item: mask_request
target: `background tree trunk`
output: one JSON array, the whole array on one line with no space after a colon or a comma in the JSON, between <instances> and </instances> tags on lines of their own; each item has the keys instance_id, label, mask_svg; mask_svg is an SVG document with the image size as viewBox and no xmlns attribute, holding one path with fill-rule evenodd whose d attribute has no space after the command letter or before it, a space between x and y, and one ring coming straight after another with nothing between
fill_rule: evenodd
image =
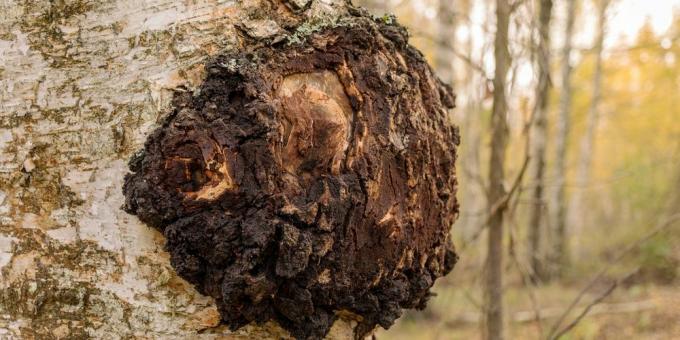
<instances>
[{"instance_id":1,"label":"background tree trunk","mask_svg":"<svg viewBox=\"0 0 680 340\"><path fill-rule=\"evenodd\" d=\"M445 43L437 44L436 58L435 63L438 76L443 80L453 86L456 87L455 62L455 49L457 48L456 33L456 27L457 21L455 8L463 6L457 6L457 1L451 0L438 0L437 23L437 38Z\"/></svg>"},{"instance_id":2,"label":"background tree trunk","mask_svg":"<svg viewBox=\"0 0 680 340\"><path fill-rule=\"evenodd\" d=\"M121 190L127 160L152 130L171 97L171 89L184 85L190 92L202 78L205 58L218 52L239 49L244 34L256 39L274 39L306 22L311 25L329 23L345 11L344 1L293 1L289 4L260 1L146 1L114 0L104 2L47 0L26 2L2 1L0 7L0 228L0 338L151 338L188 337L197 332L230 334L220 323L213 300L197 293L190 285L176 276L163 249L164 237L119 209L124 200ZM281 338L287 335L273 323L260 327L249 326L237 332L255 338ZM330 338L351 338L352 325L340 319L331 331Z\"/></svg>"},{"instance_id":3,"label":"background tree trunk","mask_svg":"<svg viewBox=\"0 0 680 340\"><path fill-rule=\"evenodd\" d=\"M544 237L542 230L547 225L545 217L546 203L544 198L545 156L547 137L547 113L549 100L550 78L550 25L553 5L552 0L540 0L540 6L538 27L539 35L539 42L537 54L538 74L538 82L535 89L536 99L533 115L533 132L531 141L532 145L532 152L533 172L531 178L533 187L532 194L532 201L529 225L529 249L531 270L534 280L545 280L548 276L545 266L545 257L544 250L541 245Z\"/></svg>"},{"instance_id":4,"label":"background tree trunk","mask_svg":"<svg viewBox=\"0 0 680 340\"><path fill-rule=\"evenodd\" d=\"M503 222L505 207L498 205L506 194L504 186L505 171L504 171L506 151L508 140L506 80L510 62L510 57L508 49L508 37L510 10L510 6L507 0L496 0L496 16L497 28L494 46L495 64L493 107L491 121L491 146L489 166L489 190L487 202L490 216L488 227L488 251L486 267L486 338L494 340L503 338L502 272L503 252L502 246L503 234Z\"/></svg>"},{"instance_id":5,"label":"background tree trunk","mask_svg":"<svg viewBox=\"0 0 680 340\"><path fill-rule=\"evenodd\" d=\"M461 130L463 143L460 150L462 159L459 163L459 175L461 179L460 194L461 200L467 209L462 209L458 225L459 234L465 239L469 239L478 232L479 227L483 222L486 202L477 198L486 196L485 180L481 177L481 162L482 128L484 124L482 117L484 111L483 102L489 79L474 66L475 60L478 56L473 55L473 40L471 32L475 27L470 20L461 19L461 25L465 25L468 32L465 42L461 42L465 59L463 79L456 89L458 94L457 102L463 109L455 111L458 114L462 114ZM461 1L457 9L461 13L459 18L469 18L472 14L474 5L469 1ZM481 6L488 6L484 2Z\"/></svg>"},{"instance_id":6,"label":"background tree trunk","mask_svg":"<svg viewBox=\"0 0 680 340\"><path fill-rule=\"evenodd\" d=\"M564 45L562 49L561 86L561 94L559 104L559 111L557 123L557 133L555 141L556 154L555 163L555 176L556 188L554 194L554 216L553 220L554 232L554 242L550 248L552 253L551 257L555 270L556 275L561 275L570 260L566 225L567 203L565 190L566 184L566 160L567 146L571 125L570 115L571 115L572 92L571 77L573 69L570 60L572 45L576 7L576 0L567 0L567 13L565 27Z\"/></svg>"},{"instance_id":7,"label":"background tree trunk","mask_svg":"<svg viewBox=\"0 0 680 340\"><path fill-rule=\"evenodd\" d=\"M593 78L592 100L588 112L586 130L580 144L580 153L577 165L576 184L576 189L572 197L570 207L570 225L574 231L576 256L578 253L579 239L585 223L583 207L584 205L585 193L590 182L591 174L591 168L595 144L595 136L598 126L600 111L600 105L602 97L603 55L603 46L606 28L606 20L607 10L610 0L597 0L598 14L597 34L594 47L595 61L595 67Z\"/></svg>"}]
</instances>

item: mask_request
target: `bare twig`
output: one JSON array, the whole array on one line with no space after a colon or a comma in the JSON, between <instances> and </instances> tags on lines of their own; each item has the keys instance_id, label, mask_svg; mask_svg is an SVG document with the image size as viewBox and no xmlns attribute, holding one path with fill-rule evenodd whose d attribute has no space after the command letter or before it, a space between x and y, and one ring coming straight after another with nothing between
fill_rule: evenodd
<instances>
[{"instance_id":1,"label":"bare twig","mask_svg":"<svg viewBox=\"0 0 680 340\"><path fill-rule=\"evenodd\" d=\"M501 210L507 208L513 197L516 196L518 191L521 191L521 186L531 158L529 150L530 146L530 140L529 127L532 123L533 116L529 121L525 122L522 134L526 137L524 149L525 149L525 158L518 174L514 180L510 190L499 200L492 205L490 211L488 212L484 221L476 230L475 234L462 244L460 251L461 254L467 247L470 244L477 240L488 225L492 217Z\"/></svg>"},{"instance_id":2,"label":"bare twig","mask_svg":"<svg viewBox=\"0 0 680 340\"><path fill-rule=\"evenodd\" d=\"M487 227L491 218L502 209L505 209L510 201L515 195L521 183L525 173L528 167L530 157L527 155L521 168L516 178L515 179L511 188L502 198L494 203L491 208L483 222L481 226L477 228L477 232L468 240L463 244L459 252L462 253L467 247L467 246L475 241Z\"/></svg>"},{"instance_id":3,"label":"bare twig","mask_svg":"<svg viewBox=\"0 0 680 340\"><path fill-rule=\"evenodd\" d=\"M534 290L534 285L531 284L531 277L533 273L530 273L520 262L514 247L514 238L518 228L515 218L519 200L515 200L513 206L509 209L508 220L511 221L509 254L521 276L522 283L526 290L530 300L533 313L533 317L532 319L536 324L541 339L544 333L541 315L542 315L539 302Z\"/></svg>"},{"instance_id":4,"label":"bare twig","mask_svg":"<svg viewBox=\"0 0 680 340\"><path fill-rule=\"evenodd\" d=\"M517 257L514 246L513 233L514 229L511 229L511 239L510 256L518 270L522 279L522 283L526 290L528 294L530 300L533 313L533 319L537 326L541 338L543 335L543 327L541 319L540 307L531 283L531 275L522 265Z\"/></svg>"},{"instance_id":5,"label":"bare twig","mask_svg":"<svg viewBox=\"0 0 680 340\"><path fill-rule=\"evenodd\" d=\"M593 307L601 302L608 296L617 288L620 283L624 281L635 273L640 268L638 267L627 275L615 281L603 292L584 308L582 312L570 323L561 330L550 339L553 340L559 339L560 337L564 335L572 329L590 312Z\"/></svg>"},{"instance_id":6,"label":"bare twig","mask_svg":"<svg viewBox=\"0 0 680 340\"><path fill-rule=\"evenodd\" d=\"M641 311L650 310L655 308L656 304L655 300L645 300L641 301L625 302L604 304L600 303L592 306L588 314L592 316L596 315L621 314L630 313L637 313ZM460 312L445 323L448 325L452 325L456 323L479 323L482 319L482 314L479 312ZM517 323L521 323L534 322L536 318L536 310L523 310L511 314L510 321ZM540 319L547 319L556 317L563 311L559 308L553 307L539 309L539 315ZM587 308L587 306L583 306L579 308Z\"/></svg>"},{"instance_id":7,"label":"bare twig","mask_svg":"<svg viewBox=\"0 0 680 340\"><path fill-rule=\"evenodd\" d=\"M467 178L469 178L475 182L485 194L488 194L488 187L485 182L480 173L473 170L466 166L462 167L463 172Z\"/></svg>"},{"instance_id":8,"label":"bare twig","mask_svg":"<svg viewBox=\"0 0 680 340\"><path fill-rule=\"evenodd\" d=\"M593 305L588 315L620 314L625 313L634 313L646 310L654 309L656 305L654 300L645 300L641 301L627 302ZM513 315L513 321L518 323L535 321L535 311L522 311L522 312L518 312ZM557 308L546 308L539 311L541 319L553 318L557 316L561 313L561 309Z\"/></svg>"},{"instance_id":9,"label":"bare twig","mask_svg":"<svg viewBox=\"0 0 680 340\"><path fill-rule=\"evenodd\" d=\"M440 47L442 47L450 51L457 58L458 58L464 62L474 70L478 72L487 82L491 82L492 78L488 75L486 70L482 65L477 63L464 54L452 47L450 41L446 39L440 38L426 32L417 30L413 30L411 35L423 38L435 43Z\"/></svg>"},{"instance_id":10,"label":"bare twig","mask_svg":"<svg viewBox=\"0 0 680 340\"><path fill-rule=\"evenodd\" d=\"M485 307L482 302L478 301L472 294L469 290L464 290L463 292L465 297L473 306L474 307L481 312L485 312Z\"/></svg>"},{"instance_id":11,"label":"bare twig","mask_svg":"<svg viewBox=\"0 0 680 340\"><path fill-rule=\"evenodd\" d=\"M671 226L680 219L680 213L671 216L659 223L657 226L644 236L624 249L610 261L608 265L600 270L578 294L568 307L564 311L552 327L548 335L547 339L554 339L566 317L572 312L575 307L581 300L587 291L588 291L607 273L611 266L618 262L626 255L662 231Z\"/></svg>"}]
</instances>

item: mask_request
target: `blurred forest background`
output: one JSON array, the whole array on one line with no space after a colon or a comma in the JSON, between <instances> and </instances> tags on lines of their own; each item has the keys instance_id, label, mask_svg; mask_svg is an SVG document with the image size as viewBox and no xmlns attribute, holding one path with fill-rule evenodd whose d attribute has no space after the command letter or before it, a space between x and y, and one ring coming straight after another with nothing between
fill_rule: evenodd
<instances>
[{"instance_id":1,"label":"blurred forest background","mask_svg":"<svg viewBox=\"0 0 680 340\"><path fill-rule=\"evenodd\" d=\"M459 97L451 119L461 128L462 138L458 161L460 218L453 228L454 241L461 258L453 273L435 285L436 296L424 312L410 312L388 331L378 331L377 339L497 339L502 336L513 339L680 339L680 103L680 0L356 0L376 16L397 21L409 28L411 43L421 49L443 80L451 84Z\"/></svg>"}]
</instances>

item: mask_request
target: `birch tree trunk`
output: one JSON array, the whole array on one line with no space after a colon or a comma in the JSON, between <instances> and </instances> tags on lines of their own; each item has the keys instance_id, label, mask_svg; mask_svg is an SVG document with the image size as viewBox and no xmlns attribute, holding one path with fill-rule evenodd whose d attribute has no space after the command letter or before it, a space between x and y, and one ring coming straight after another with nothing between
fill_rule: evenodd
<instances>
[{"instance_id":1,"label":"birch tree trunk","mask_svg":"<svg viewBox=\"0 0 680 340\"><path fill-rule=\"evenodd\" d=\"M493 107L491 121L491 131L492 135L489 165L489 190L487 201L490 216L488 227L488 252L486 266L485 296L486 300L486 338L492 340L503 339L502 272L503 252L502 246L503 234L503 224L505 207L497 204L506 194L504 184L505 171L504 171L506 151L508 140L506 82L510 61L508 46L508 36L510 13L510 5L507 0L496 0L496 33L494 46L495 64Z\"/></svg>"},{"instance_id":2,"label":"birch tree trunk","mask_svg":"<svg viewBox=\"0 0 680 340\"><path fill-rule=\"evenodd\" d=\"M595 136L597 129L599 120L601 99L603 71L603 45L606 29L606 20L607 10L610 0L597 0L598 16L597 32L594 49L595 59L595 68L593 76L593 89L592 98L587 117L586 131L581 140L580 147L580 153L577 167L576 182L576 189L570 203L570 224L573 228L575 240L575 249L576 255L578 255L579 239L581 235L584 225L587 221L584 217L584 205L585 193L590 182L592 162L595 144Z\"/></svg>"},{"instance_id":3,"label":"birch tree trunk","mask_svg":"<svg viewBox=\"0 0 680 340\"><path fill-rule=\"evenodd\" d=\"M119 209L123 202L121 190L127 160L158 121L171 96L171 89L183 85L191 91L202 78L204 59L219 52L238 49L245 37L275 40L291 28L331 22L346 10L343 0L294 0L290 2L247 0L241 2L212 0L178 1L154 0L145 1L117 0L94 2L81 0L33 1L1 0L0 11L0 338L187 338L201 334L232 334L219 324L219 315L211 298L202 296L175 274L163 249L163 236ZM279 327L271 323L261 327L249 326L236 333L259 339L288 337ZM351 338L352 325L340 319L331 330L330 338Z\"/></svg>"},{"instance_id":4,"label":"birch tree trunk","mask_svg":"<svg viewBox=\"0 0 680 340\"><path fill-rule=\"evenodd\" d=\"M567 146L571 125L571 119L572 87L571 83L572 67L570 60L572 46L576 6L576 0L567 0L567 14L565 26L564 44L562 49L561 82L561 92L559 104L559 111L557 125L557 133L555 141L556 154L555 161L555 175L556 187L554 194L554 242L550 248L552 253L551 258L554 265L556 275L561 275L569 260L569 251L566 225L567 203L565 190L566 174L566 160Z\"/></svg>"},{"instance_id":5,"label":"birch tree trunk","mask_svg":"<svg viewBox=\"0 0 680 340\"><path fill-rule=\"evenodd\" d=\"M544 196L545 158L547 135L547 114L549 99L550 77L550 25L553 5L551 0L540 0L539 27L539 42L537 54L538 68L538 82L535 89L536 101L533 113L532 155L533 163L532 183L533 185L532 202L529 225L529 245L530 263L534 280L542 280L547 278L544 249L541 245L543 236L541 231L547 225L544 217L546 208Z\"/></svg>"}]
</instances>

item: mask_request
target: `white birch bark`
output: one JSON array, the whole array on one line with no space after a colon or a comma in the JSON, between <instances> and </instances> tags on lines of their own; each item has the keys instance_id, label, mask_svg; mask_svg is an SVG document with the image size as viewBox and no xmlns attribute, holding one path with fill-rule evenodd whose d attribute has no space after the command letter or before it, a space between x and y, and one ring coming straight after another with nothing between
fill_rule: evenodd
<instances>
[{"instance_id":1,"label":"white birch bark","mask_svg":"<svg viewBox=\"0 0 680 340\"><path fill-rule=\"evenodd\" d=\"M220 334L241 334L254 338L279 338L287 336L277 325L251 326L234 333L219 325L219 315L211 299L201 295L175 274L163 249L164 237L119 209L123 202L121 187L129 156L140 147L167 107L172 89L184 84L191 91L201 79L206 58L219 52L240 48L244 34L260 38L273 37L285 33L282 27L310 23L331 22L346 9L342 0L314 0L303 13L295 13L279 1L159 0L114 0L98 1L76 0L34 1L0 0L0 338L181 338L216 337ZM339 321L331 332L330 338L350 338L350 323ZM297 0L302 6L310 0Z\"/></svg>"},{"instance_id":2,"label":"white birch bark","mask_svg":"<svg viewBox=\"0 0 680 340\"><path fill-rule=\"evenodd\" d=\"M556 274L561 276L570 259L568 238L566 224L567 209L566 186L566 179L567 167L566 163L568 140L571 128L572 79L572 66L570 61L574 31L574 26L576 7L576 0L567 0L567 16L564 28L564 44L562 49L561 82L561 92L559 102L559 114L557 118L557 132L555 140L555 178L556 186L553 199L554 205L554 242L552 246L552 258L556 268Z\"/></svg>"},{"instance_id":3,"label":"white birch bark","mask_svg":"<svg viewBox=\"0 0 680 340\"><path fill-rule=\"evenodd\" d=\"M530 261L533 278L543 280L548 278L546 267L545 250L543 245L545 237L544 229L547 224L545 217L546 204L544 196L545 186L545 180L547 132L547 118L549 102L549 91L551 86L550 67L551 58L550 51L550 27L553 5L552 0L541 0L540 5L538 25L539 39L537 50L538 82L535 89L536 101L533 113L533 132L531 142L531 150L533 167L531 177L534 185L532 189L532 203L528 228Z\"/></svg>"},{"instance_id":4,"label":"white birch bark","mask_svg":"<svg viewBox=\"0 0 680 340\"><path fill-rule=\"evenodd\" d=\"M595 68L593 76L593 90L590 106L587 117L586 130L580 141L580 151L575 182L576 188L570 202L569 213L569 224L573 230L574 236L574 255L579 257L580 247L579 239L582 235L582 231L588 229L583 225L588 222L584 217L584 211L586 206L584 200L588 198L585 195L587 188L590 184L591 178L591 170L597 129L599 124L600 107L602 96L603 58L603 45L606 32L607 16L607 9L611 0L598 0L596 3L598 7L598 15L597 34L595 40L594 52L595 56Z\"/></svg>"}]
</instances>

